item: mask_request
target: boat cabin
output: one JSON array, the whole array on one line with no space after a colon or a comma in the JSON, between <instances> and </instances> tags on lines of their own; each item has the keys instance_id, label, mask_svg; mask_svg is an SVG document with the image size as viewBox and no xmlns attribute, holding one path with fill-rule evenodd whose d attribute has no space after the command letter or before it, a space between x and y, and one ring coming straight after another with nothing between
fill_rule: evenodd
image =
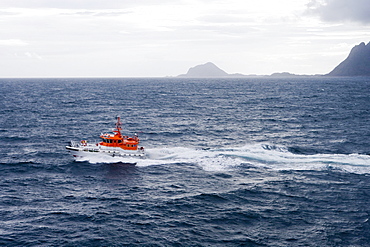
<instances>
[{"instance_id":1,"label":"boat cabin","mask_svg":"<svg viewBox=\"0 0 370 247\"><path fill-rule=\"evenodd\" d=\"M121 127L120 118L118 118L117 121L116 126L116 130L113 130L114 134L103 134L99 137L102 138L102 142L99 143L99 145L109 147L117 147L121 148L125 150L138 150L138 145L140 140L136 134L132 137L124 136L121 135Z\"/></svg>"},{"instance_id":2,"label":"boat cabin","mask_svg":"<svg viewBox=\"0 0 370 247\"><path fill-rule=\"evenodd\" d=\"M98 143L102 146L111 147L118 147L127 150L137 150L138 148L139 140L137 136L132 137L115 135L106 134L99 137L103 138L102 139L102 142Z\"/></svg>"}]
</instances>

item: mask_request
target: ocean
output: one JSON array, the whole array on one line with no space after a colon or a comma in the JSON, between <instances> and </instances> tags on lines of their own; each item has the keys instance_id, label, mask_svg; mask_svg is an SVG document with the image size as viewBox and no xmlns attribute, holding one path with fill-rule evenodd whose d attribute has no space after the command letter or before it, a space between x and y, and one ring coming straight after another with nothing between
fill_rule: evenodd
<instances>
[{"instance_id":1,"label":"ocean","mask_svg":"<svg viewBox=\"0 0 370 247\"><path fill-rule=\"evenodd\" d=\"M267 78L211 79L150 78L106 78L0 79L0 189L0 246L321 246L370 246L370 77L345 77ZM98 156L76 161L65 147L72 140L98 141L100 133L114 129L117 115L122 118L124 132L130 134L137 133L148 154L146 159L138 159L136 165L125 165L123 158Z\"/></svg>"}]
</instances>

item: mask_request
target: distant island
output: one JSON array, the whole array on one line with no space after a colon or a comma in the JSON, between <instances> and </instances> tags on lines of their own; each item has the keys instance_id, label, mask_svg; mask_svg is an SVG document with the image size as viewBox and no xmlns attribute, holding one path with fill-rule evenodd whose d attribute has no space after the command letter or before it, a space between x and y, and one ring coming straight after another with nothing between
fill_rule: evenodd
<instances>
[{"instance_id":1,"label":"distant island","mask_svg":"<svg viewBox=\"0 0 370 247\"><path fill-rule=\"evenodd\" d=\"M238 74L229 74L215 65L214 63L210 62L190 68L186 74L179 75L178 77L187 77L200 78L217 77L215 78L224 77L243 77L246 75Z\"/></svg>"},{"instance_id":2,"label":"distant island","mask_svg":"<svg viewBox=\"0 0 370 247\"><path fill-rule=\"evenodd\" d=\"M320 76L370 76L370 41L366 46L363 41L362 43L353 47L348 57L331 71L330 73L323 75L299 75L286 72L274 73L270 75L245 75L238 73L234 74L230 74L221 69L211 62L195 66L190 68L186 74L182 74L176 77L193 78L217 78L230 77L234 78L247 77L295 77Z\"/></svg>"},{"instance_id":3,"label":"distant island","mask_svg":"<svg viewBox=\"0 0 370 247\"><path fill-rule=\"evenodd\" d=\"M227 73L223 70L219 68L214 64L210 62L190 68L186 74L180 75L177 77L225 77L229 75L228 73Z\"/></svg>"},{"instance_id":4,"label":"distant island","mask_svg":"<svg viewBox=\"0 0 370 247\"><path fill-rule=\"evenodd\" d=\"M299 75L293 74L286 72L278 73L274 73L270 75L254 75L256 74L249 75L239 74L241 73L230 74L221 69L211 62L210 62L203 64L195 66L196 67L191 67L186 74L182 74L177 77L196 78L220 78L224 77L231 78L252 77L287 77L308 76L306 75Z\"/></svg>"}]
</instances>

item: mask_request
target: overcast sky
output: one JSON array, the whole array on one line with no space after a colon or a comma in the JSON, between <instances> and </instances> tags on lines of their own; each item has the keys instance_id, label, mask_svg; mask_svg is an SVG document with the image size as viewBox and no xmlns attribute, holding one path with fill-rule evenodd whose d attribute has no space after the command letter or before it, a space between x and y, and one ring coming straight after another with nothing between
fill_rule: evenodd
<instances>
[{"instance_id":1,"label":"overcast sky","mask_svg":"<svg viewBox=\"0 0 370 247\"><path fill-rule=\"evenodd\" d=\"M257 74L262 75L277 72L289 72L299 74L322 74L330 72L333 68L346 58L351 48L361 42L369 43L370 39L370 0L196 0L9 0L0 0L0 77L79 77L83 76L124 77L174 76L188 72L188 68L211 61L228 73Z\"/></svg>"}]
</instances>

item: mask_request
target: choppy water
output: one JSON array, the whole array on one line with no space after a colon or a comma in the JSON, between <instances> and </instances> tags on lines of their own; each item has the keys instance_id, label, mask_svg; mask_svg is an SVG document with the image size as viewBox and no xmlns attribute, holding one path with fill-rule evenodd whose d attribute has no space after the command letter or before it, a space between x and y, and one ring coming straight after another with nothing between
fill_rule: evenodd
<instances>
[{"instance_id":1,"label":"choppy water","mask_svg":"<svg viewBox=\"0 0 370 247\"><path fill-rule=\"evenodd\" d=\"M0 79L0 189L0 245L7 246L368 246L370 242L370 128L370 78L210 79L143 78L139 79L96 79ZM113 128L117 114L123 119L125 129L130 133L138 132L148 154L147 160L137 160L137 166L124 165L118 157L97 156L83 162L75 162L65 148L70 140L97 140L100 133Z\"/></svg>"}]
</instances>

